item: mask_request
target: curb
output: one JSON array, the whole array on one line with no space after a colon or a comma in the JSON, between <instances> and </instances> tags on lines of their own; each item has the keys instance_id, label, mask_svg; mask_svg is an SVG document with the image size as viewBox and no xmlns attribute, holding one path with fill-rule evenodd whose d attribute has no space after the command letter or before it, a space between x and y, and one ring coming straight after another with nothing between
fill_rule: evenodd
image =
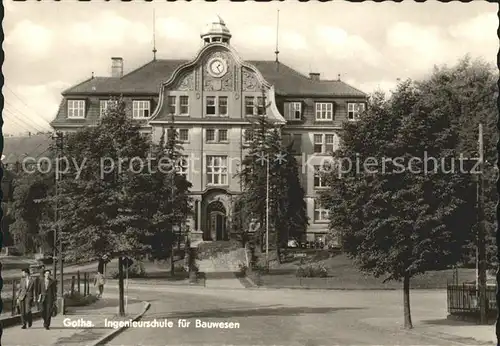
<instances>
[{"instance_id":1,"label":"curb","mask_svg":"<svg viewBox=\"0 0 500 346\"><path fill-rule=\"evenodd\" d=\"M104 345L109 341L128 328L128 326L123 326L123 327L116 329L114 329L110 332L88 346L100 346ZM143 316L149 309L151 305L149 302L143 302L144 304L144 310L133 318L131 321L134 322L140 320Z\"/></svg>"}]
</instances>

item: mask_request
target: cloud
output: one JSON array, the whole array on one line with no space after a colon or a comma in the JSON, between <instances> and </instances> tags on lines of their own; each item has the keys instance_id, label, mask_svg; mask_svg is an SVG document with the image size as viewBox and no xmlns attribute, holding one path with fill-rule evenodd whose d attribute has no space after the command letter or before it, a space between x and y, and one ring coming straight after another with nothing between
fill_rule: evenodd
<instances>
[{"instance_id":1,"label":"cloud","mask_svg":"<svg viewBox=\"0 0 500 346\"><path fill-rule=\"evenodd\" d=\"M104 11L93 20L91 19L87 21L73 23L68 30L68 38L72 44L79 46L85 46L93 48L114 47L119 47L131 42L136 43L146 43L151 41L151 29L149 29L142 23L130 21L110 11Z\"/></svg>"},{"instance_id":2,"label":"cloud","mask_svg":"<svg viewBox=\"0 0 500 346\"><path fill-rule=\"evenodd\" d=\"M498 18L496 13L484 13L475 17L464 22L450 27L448 30L451 36L458 39L463 39L480 42L489 42L492 38L497 39L496 33L498 26Z\"/></svg>"},{"instance_id":3,"label":"cloud","mask_svg":"<svg viewBox=\"0 0 500 346\"><path fill-rule=\"evenodd\" d=\"M386 95L390 95L391 92L394 91L398 83L397 79L393 81L389 80L385 80L365 82L359 83L354 80L349 80L347 83L357 88L366 93L370 94L376 91L383 91Z\"/></svg>"},{"instance_id":4,"label":"cloud","mask_svg":"<svg viewBox=\"0 0 500 346\"><path fill-rule=\"evenodd\" d=\"M246 46L260 46L258 47L274 46L276 41L276 30L274 27L261 25L262 26L255 26L246 29L240 33L238 33L238 42L244 42Z\"/></svg>"},{"instance_id":5,"label":"cloud","mask_svg":"<svg viewBox=\"0 0 500 346\"><path fill-rule=\"evenodd\" d=\"M357 35L352 35L340 28L328 26L319 26L316 31L318 39L318 44L330 55L332 59L339 60L360 60L365 64L372 66L379 66L384 60L381 54L372 46L361 37Z\"/></svg>"},{"instance_id":6,"label":"cloud","mask_svg":"<svg viewBox=\"0 0 500 346\"><path fill-rule=\"evenodd\" d=\"M416 72L427 70L433 66L442 64L458 58L460 54L446 37L443 29L432 26L424 26L413 24L406 22L397 22L388 29L386 33L387 50L386 54L396 60L402 65Z\"/></svg>"},{"instance_id":7,"label":"cloud","mask_svg":"<svg viewBox=\"0 0 500 346\"><path fill-rule=\"evenodd\" d=\"M156 30L158 37L163 37L165 38L179 40L188 38L189 39L193 38L198 37L197 33L184 22L177 18L173 17L166 18L159 18L156 22Z\"/></svg>"},{"instance_id":8,"label":"cloud","mask_svg":"<svg viewBox=\"0 0 500 346\"><path fill-rule=\"evenodd\" d=\"M11 49L17 53L17 55L21 54L27 58L33 60L37 60L46 57L51 51L54 35L53 31L45 27L26 19L19 22L10 33L6 33L5 45L10 46L5 48L10 51Z\"/></svg>"},{"instance_id":9,"label":"cloud","mask_svg":"<svg viewBox=\"0 0 500 346\"><path fill-rule=\"evenodd\" d=\"M50 129L48 123L53 120L58 109L61 98L60 93L65 89L70 86L68 83L60 81L55 81L44 84L32 85L20 85L14 88L12 91L8 88L4 88L3 92L6 102L5 108L8 112L10 116L5 119L6 124L11 128L14 123L21 124L30 124L31 126L24 126L25 130L46 130ZM16 121L12 120L13 117L18 118L22 117L22 121L18 120Z\"/></svg>"},{"instance_id":10,"label":"cloud","mask_svg":"<svg viewBox=\"0 0 500 346\"><path fill-rule=\"evenodd\" d=\"M289 48L293 50L306 50L308 49L308 45L304 36L295 32L291 31L288 31L283 33L282 38L284 47Z\"/></svg>"}]
</instances>

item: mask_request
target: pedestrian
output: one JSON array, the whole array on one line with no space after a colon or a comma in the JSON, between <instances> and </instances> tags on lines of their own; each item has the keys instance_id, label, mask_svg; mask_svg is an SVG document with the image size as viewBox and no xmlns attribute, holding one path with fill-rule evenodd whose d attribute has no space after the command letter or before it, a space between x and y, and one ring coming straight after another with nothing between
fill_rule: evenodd
<instances>
[{"instance_id":1,"label":"pedestrian","mask_svg":"<svg viewBox=\"0 0 500 346\"><path fill-rule=\"evenodd\" d=\"M93 285L98 287L98 293L97 297L100 298L102 297L105 281L104 275L99 271L98 271L95 277L94 283L95 284Z\"/></svg>"},{"instance_id":2,"label":"pedestrian","mask_svg":"<svg viewBox=\"0 0 500 346\"><path fill-rule=\"evenodd\" d=\"M44 274L44 278L40 280L40 294L38 300L41 304L41 313L44 323L45 329L49 330L50 326L51 318L54 310L54 306L56 302L56 288L55 281L51 277L51 270L45 270L43 274Z\"/></svg>"},{"instance_id":3,"label":"pedestrian","mask_svg":"<svg viewBox=\"0 0 500 346\"><path fill-rule=\"evenodd\" d=\"M17 307L18 305L20 316L21 314L22 329L26 329L26 325L31 328L32 324L32 311L31 311L34 301L34 282L33 278L31 278L29 269L25 268L27 269L22 269L22 276L19 289L17 296Z\"/></svg>"}]
</instances>

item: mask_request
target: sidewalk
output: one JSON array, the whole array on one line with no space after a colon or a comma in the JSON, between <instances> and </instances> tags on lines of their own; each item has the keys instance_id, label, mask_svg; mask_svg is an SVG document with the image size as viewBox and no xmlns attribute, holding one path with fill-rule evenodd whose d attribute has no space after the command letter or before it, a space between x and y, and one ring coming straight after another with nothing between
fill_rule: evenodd
<instances>
[{"instance_id":1,"label":"sidewalk","mask_svg":"<svg viewBox=\"0 0 500 346\"><path fill-rule=\"evenodd\" d=\"M142 302L129 300L127 317L118 317L118 299L113 295L107 295L105 294L101 300L89 306L69 308L66 315L59 315L53 318L51 322L50 330L43 329L43 319L34 320L32 327L24 330L20 326L16 326L5 328L1 339L2 345L15 346L47 346L88 345L110 332L112 328L103 326L105 319L115 321L132 318L143 311L144 306ZM83 325L82 321L91 322L94 327L87 327ZM72 321L75 326L65 326L63 321Z\"/></svg>"},{"instance_id":2,"label":"sidewalk","mask_svg":"<svg viewBox=\"0 0 500 346\"><path fill-rule=\"evenodd\" d=\"M495 325L477 325L464 322L441 319L430 322L418 320L413 320L414 329L407 331L412 334L444 340L450 340L449 344L468 345L496 345ZM378 327L386 329L403 328L402 323L402 318L368 318L361 321L363 322Z\"/></svg>"}]
</instances>

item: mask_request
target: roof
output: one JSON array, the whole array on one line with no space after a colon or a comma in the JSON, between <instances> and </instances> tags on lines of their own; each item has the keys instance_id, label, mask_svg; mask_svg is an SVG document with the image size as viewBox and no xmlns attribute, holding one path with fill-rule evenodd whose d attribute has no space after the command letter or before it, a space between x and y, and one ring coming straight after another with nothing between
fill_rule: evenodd
<instances>
[{"instance_id":1,"label":"roof","mask_svg":"<svg viewBox=\"0 0 500 346\"><path fill-rule=\"evenodd\" d=\"M44 155L48 155L50 145L52 141L49 134L39 134L23 137L4 137L4 146L2 155L6 155L2 161L5 164L11 164L17 161L22 162L25 157L41 158Z\"/></svg>"},{"instance_id":2,"label":"roof","mask_svg":"<svg viewBox=\"0 0 500 346\"><path fill-rule=\"evenodd\" d=\"M93 77L64 91L62 95L93 94L159 94L161 83L169 79L174 71L181 65L189 60L162 60L152 61L120 78L116 77ZM278 66L275 61L247 61L258 69L266 80L275 87L276 94L286 96L342 96L365 97L365 93L341 81L333 80L313 80L281 62Z\"/></svg>"}]
</instances>

